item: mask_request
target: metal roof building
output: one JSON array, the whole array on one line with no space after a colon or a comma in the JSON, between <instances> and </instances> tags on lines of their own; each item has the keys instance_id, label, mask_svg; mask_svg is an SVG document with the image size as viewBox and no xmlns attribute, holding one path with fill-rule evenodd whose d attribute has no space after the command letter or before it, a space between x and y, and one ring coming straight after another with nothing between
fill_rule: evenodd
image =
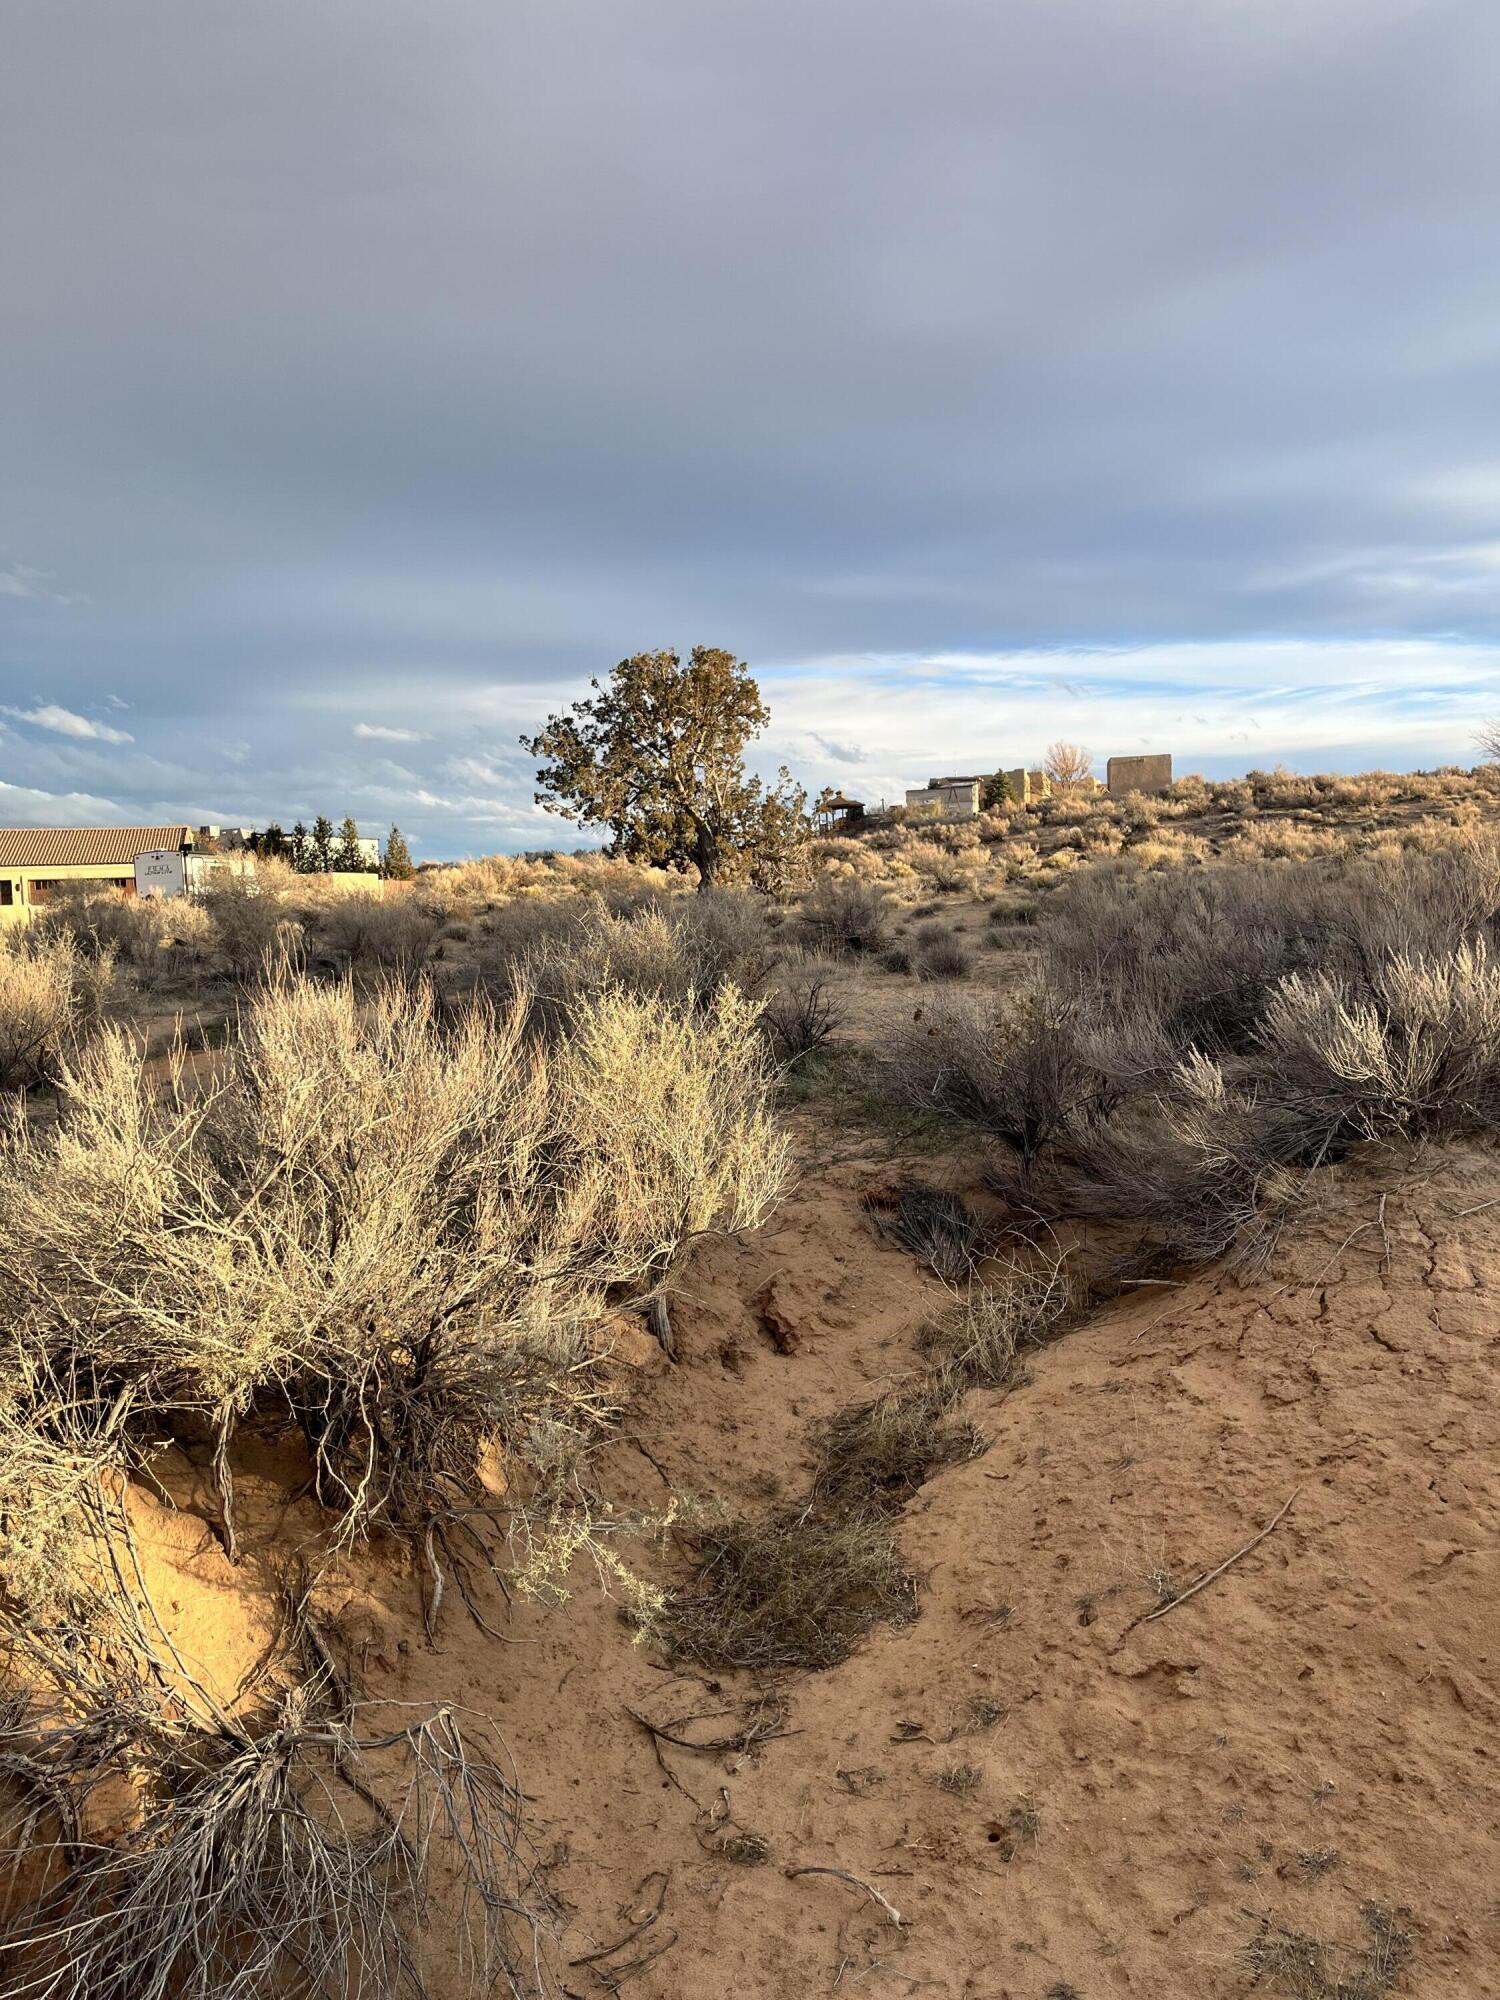
<instances>
[{"instance_id":1,"label":"metal roof building","mask_svg":"<svg viewBox=\"0 0 1500 2000\"><path fill-rule=\"evenodd\" d=\"M192 828L182 825L130 827L0 828L0 921L26 921L34 908L45 904L53 893L72 884L96 884L135 893L134 863L137 856L157 848L189 853L195 842Z\"/></svg>"}]
</instances>

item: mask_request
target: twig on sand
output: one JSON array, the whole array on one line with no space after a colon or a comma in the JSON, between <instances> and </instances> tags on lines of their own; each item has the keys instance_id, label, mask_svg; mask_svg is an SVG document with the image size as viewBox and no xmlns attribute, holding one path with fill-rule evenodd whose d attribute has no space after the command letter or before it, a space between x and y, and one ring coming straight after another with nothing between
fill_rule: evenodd
<instances>
[{"instance_id":1,"label":"twig on sand","mask_svg":"<svg viewBox=\"0 0 1500 2000\"><path fill-rule=\"evenodd\" d=\"M1299 1486L1286 1500L1273 1518L1249 1541L1218 1565L1202 1575L1163 1604L1137 1617L1126 1628L1122 1638L1137 1626L1164 1616L1198 1593L1264 1541L1287 1514L1295 1500L1303 1489Z\"/></svg>"},{"instance_id":2,"label":"twig on sand","mask_svg":"<svg viewBox=\"0 0 1500 2000\"><path fill-rule=\"evenodd\" d=\"M880 1891L864 1880L841 1868L829 1866L805 1865L786 1867L783 1872L789 1880L808 1875L824 1875L839 1879L861 1890L883 1909L894 1926L902 1929L906 1921L899 1912Z\"/></svg>"},{"instance_id":3,"label":"twig on sand","mask_svg":"<svg viewBox=\"0 0 1500 2000\"><path fill-rule=\"evenodd\" d=\"M595 1965L635 1942L643 1933L654 1926L662 1912L671 1876L665 1871L652 1871L638 1886L632 1902L644 1905L643 1913L631 1921L623 1936L591 1952L571 1958L568 1962L571 1967ZM649 1885L655 1885L654 1894L648 1903L646 1898ZM626 1904L619 1913L625 1917L630 1906Z\"/></svg>"}]
</instances>

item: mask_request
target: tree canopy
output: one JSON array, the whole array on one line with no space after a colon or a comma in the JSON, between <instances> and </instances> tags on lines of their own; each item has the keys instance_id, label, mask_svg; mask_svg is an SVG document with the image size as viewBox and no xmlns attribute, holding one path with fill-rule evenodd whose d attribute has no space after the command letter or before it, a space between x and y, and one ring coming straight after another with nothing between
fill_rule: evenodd
<instances>
[{"instance_id":1,"label":"tree canopy","mask_svg":"<svg viewBox=\"0 0 1500 2000\"><path fill-rule=\"evenodd\" d=\"M1080 783L1089 778L1092 770L1092 754L1085 746L1059 739L1049 746L1043 761L1044 771L1053 783L1063 785Z\"/></svg>"},{"instance_id":2,"label":"tree canopy","mask_svg":"<svg viewBox=\"0 0 1500 2000\"><path fill-rule=\"evenodd\" d=\"M744 749L770 719L758 687L744 663L722 649L695 647L685 665L676 652L641 653L619 662L606 682L591 681L595 693L549 721L534 737L520 739L526 751L541 760L536 798L547 810L582 825L607 828L614 856L670 868L697 867L700 889L741 876L768 890L780 890L795 872L809 833L805 793L783 767L773 788L744 772Z\"/></svg>"}]
</instances>

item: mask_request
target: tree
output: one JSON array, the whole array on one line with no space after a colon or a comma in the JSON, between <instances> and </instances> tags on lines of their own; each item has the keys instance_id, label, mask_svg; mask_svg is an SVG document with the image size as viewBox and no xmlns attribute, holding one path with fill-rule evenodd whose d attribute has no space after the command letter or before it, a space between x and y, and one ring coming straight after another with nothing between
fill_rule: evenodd
<instances>
[{"instance_id":1,"label":"tree","mask_svg":"<svg viewBox=\"0 0 1500 2000\"><path fill-rule=\"evenodd\" d=\"M1044 757L1043 768L1050 780L1057 785L1079 784L1091 776L1092 756L1088 748L1060 739L1049 747Z\"/></svg>"},{"instance_id":2,"label":"tree","mask_svg":"<svg viewBox=\"0 0 1500 2000\"><path fill-rule=\"evenodd\" d=\"M1009 776L1002 772L997 772L984 780L981 790L981 809L987 811L1003 806L1017 803Z\"/></svg>"},{"instance_id":3,"label":"tree","mask_svg":"<svg viewBox=\"0 0 1500 2000\"><path fill-rule=\"evenodd\" d=\"M334 829L331 821L326 815L318 815L307 844L308 860L304 865L308 872L327 873L332 871Z\"/></svg>"},{"instance_id":4,"label":"tree","mask_svg":"<svg viewBox=\"0 0 1500 2000\"><path fill-rule=\"evenodd\" d=\"M415 870L408 845L398 826L393 824L390 829L385 849L382 871L387 879L405 881L414 880Z\"/></svg>"},{"instance_id":5,"label":"tree","mask_svg":"<svg viewBox=\"0 0 1500 2000\"><path fill-rule=\"evenodd\" d=\"M308 872L311 865L309 855L309 835L305 825L300 819L294 824L289 841L288 856L294 868L301 872Z\"/></svg>"},{"instance_id":6,"label":"tree","mask_svg":"<svg viewBox=\"0 0 1500 2000\"><path fill-rule=\"evenodd\" d=\"M250 836L250 845L253 852L268 859L287 859L291 851L289 841L279 824L273 821L268 823L262 832Z\"/></svg>"},{"instance_id":7,"label":"tree","mask_svg":"<svg viewBox=\"0 0 1500 2000\"><path fill-rule=\"evenodd\" d=\"M351 873L368 872L369 865L360 847L358 827L352 816L346 816L339 830L339 842L332 855L331 867L333 871Z\"/></svg>"},{"instance_id":8,"label":"tree","mask_svg":"<svg viewBox=\"0 0 1500 2000\"><path fill-rule=\"evenodd\" d=\"M770 720L758 687L743 663L725 650L695 647L686 666L675 652L641 653L618 663L606 684L593 680L594 695L553 716L535 737L521 739L523 748L539 759L537 802L577 824L608 828L612 855L671 868L697 867L700 890L740 874L777 876L805 836L806 796L783 768L770 789L743 770L744 747Z\"/></svg>"}]
</instances>

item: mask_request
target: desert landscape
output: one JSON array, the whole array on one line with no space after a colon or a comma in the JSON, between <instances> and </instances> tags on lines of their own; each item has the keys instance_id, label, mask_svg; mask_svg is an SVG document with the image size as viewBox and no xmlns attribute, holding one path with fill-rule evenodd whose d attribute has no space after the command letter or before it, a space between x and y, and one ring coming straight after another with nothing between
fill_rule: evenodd
<instances>
[{"instance_id":1,"label":"desert landscape","mask_svg":"<svg viewBox=\"0 0 1500 2000\"><path fill-rule=\"evenodd\" d=\"M3 1484L6 1995L638 1994L1275 1995L1312 2000L1495 1993L1500 1923L1494 1672L1500 1064L1500 771L1176 783L1159 797L1055 796L952 821L888 814L810 846L803 884L779 896L587 854L430 867L378 900L337 897L275 865L176 901L61 895L0 954L5 1103Z\"/></svg>"},{"instance_id":2,"label":"desert landscape","mask_svg":"<svg viewBox=\"0 0 1500 2000\"><path fill-rule=\"evenodd\" d=\"M1500 2000L1500 9L1495 0L127 0L4 0L0 70L0 2000Z\"/></svg>"}]
</instances>

